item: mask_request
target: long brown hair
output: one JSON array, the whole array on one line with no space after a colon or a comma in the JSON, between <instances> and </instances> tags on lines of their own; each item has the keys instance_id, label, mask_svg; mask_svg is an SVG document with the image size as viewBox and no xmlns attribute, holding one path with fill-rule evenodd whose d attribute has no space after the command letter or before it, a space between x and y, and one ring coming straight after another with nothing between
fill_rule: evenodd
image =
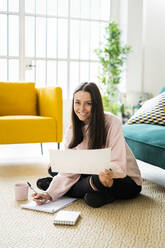
<instances>
[{"instance_id":1,"label":"long brown hair","mask_svg":"<svg viewBox=\"0 0 165 248\"><path fill-rule=\"evenodd\" d=\"M69 145L69 148L73 148L75 147L83 141L83 133L82 129L84 125L84 122L80 120L77 116L74 111L74 98L75 94L79 91L83 91L87 92L91 95L92 105L91 113L89 121L88 130L89 135L88 136L88 149L96 149L103 148L105 147L106 139L106 133L105 124L104 113L101 95L99 89L95 83L91 82L87 82L80 84L76 89L73 95L72 106L72 139Z\"/></svg>"}]
</instances>

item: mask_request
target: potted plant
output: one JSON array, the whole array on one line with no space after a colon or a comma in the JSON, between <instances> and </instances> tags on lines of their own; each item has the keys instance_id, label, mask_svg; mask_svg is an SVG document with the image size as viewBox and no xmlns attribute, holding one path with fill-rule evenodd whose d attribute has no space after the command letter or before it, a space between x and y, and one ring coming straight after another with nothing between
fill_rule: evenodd
<instances>
[{"instance_id":1,"label":"potted plant","mask_svg":"<svg viewBox=\"0 0 165 248\"><path fill-rule=\"evenodd\" d=\"M104 45L100 48L95 50L95 52L99 59L99 61L101 65L101 71L98 78L99 78L101 91L102 93L103 103L105 111L109 111L113 113L118 115L118 114L123 112L125 106L121 104L120 95L120 93L118 87L121 79L122 73L124 70L124 65L126 61L128 53L130 52L131 48L130 46L126 45L122 45L121 40L121 32L116 22L113 21L109 23L105 29L105 40Z\"/></svg>"}]
</instances>

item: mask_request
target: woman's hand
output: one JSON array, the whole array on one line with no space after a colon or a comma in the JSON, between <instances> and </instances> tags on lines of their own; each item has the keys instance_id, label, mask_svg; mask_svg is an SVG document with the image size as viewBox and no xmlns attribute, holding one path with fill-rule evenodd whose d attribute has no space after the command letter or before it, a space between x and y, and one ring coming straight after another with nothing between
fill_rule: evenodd
<instances>
[{"instance_id":1,"label":"woman's hand","mask_svg":"<svg viewBox=\"0 0 165 248\"><path fill-rule=\"evenodd\" d=\"M113 174L112 170L105 169L104 172L100 172L99 175L99 179L102 184L106 187L111 187L113 184Z\"/></svg>"},{"instance_id":2,"label":"woman's hand","mask_svg":"<svg viewBox=\"0 0 165 248\"><path fill-rule=\"evenodd\" d=\"M52 200L51 196L46 192L47 193L39 193L35 194L37 193L33 194L32 193L33 200L39 205L41 205L45 203L49 200Z\"/></svg>"}]
</instances>

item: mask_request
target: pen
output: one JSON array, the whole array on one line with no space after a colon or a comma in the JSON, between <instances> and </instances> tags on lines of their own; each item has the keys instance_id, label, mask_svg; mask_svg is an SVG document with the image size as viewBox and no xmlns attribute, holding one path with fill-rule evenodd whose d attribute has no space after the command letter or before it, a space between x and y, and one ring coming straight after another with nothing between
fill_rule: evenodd
<instances>
[{"instance_id":1,"label":"pen","mask_svg":"<svg viewBox=\"0 0 165 248\"><path fill-rule=\"evenodd\" d=\"M33 189L33 188L29 182L27 181L28 186L32 189L30 190L33 190L34 193L37 194L38 194L36 190ZM44 199L40 197L41 198L35 198L38 199L41 201Z\"/></svg>"},{"instance_id":2,"label":"pen","mask_svg":"<svg viewBox=\"0 0 165 248\"><path fill-rule=\"evenodd\" d=\"M33 192L37 194L36 190L34 190L29 182L27 181L28 186L33 190Z\"/></svg>"}]
</instances>

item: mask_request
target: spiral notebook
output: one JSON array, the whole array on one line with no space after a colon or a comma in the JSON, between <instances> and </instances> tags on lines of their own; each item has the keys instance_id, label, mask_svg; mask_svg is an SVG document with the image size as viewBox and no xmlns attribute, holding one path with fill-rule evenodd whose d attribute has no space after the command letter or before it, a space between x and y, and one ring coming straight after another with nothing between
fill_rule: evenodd
<instances>
[{"instance_id":1,"label":"spiral notebook","mask_svg":"<svg viewBox=\"0 0 165 248\"><path fill-rule=\"evenodd\" d=\"M56 215L56 216L54 220L54 224L57 225L75 225L80 215L80 212L78 211L70 211L60 210Z\"/></svg>"},{"instance_id":2,"label":"spiral notebook","mask_svg":"<svg viewBox=\"0 0 165 248\"><path fill-rule=\"evenodd\" d=\"M57 201L51 201L47 203L41 205L37 205L37 203L33 201L27 202L29 203L23 204L21 206L21 208L33 210L45 212L50 213L54 213L63 208L71 204L75 201L77 200L77 198L67 197L68 196L64 196L62 197L61 197L57 199L55 200Z\"/></svg>"}]
</instances>

